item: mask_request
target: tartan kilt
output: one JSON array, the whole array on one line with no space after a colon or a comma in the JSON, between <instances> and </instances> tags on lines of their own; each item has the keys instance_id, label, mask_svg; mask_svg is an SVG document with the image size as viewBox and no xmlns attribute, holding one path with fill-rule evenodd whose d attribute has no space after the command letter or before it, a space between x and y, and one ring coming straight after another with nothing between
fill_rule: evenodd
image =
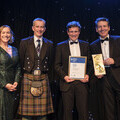
<instances>
[{"instance_id":1,"label":"tartan kilt","mask_svg":"<svg viewBox=\"0 0 120 120\"><path fill-rule=\"evenodd\" d=\"M50 89L48 76L42 81L43 83L43 93L42 95L37 97L32 95L30 91L31 83L32 82L29 78L28 80L28 77L24 76L21 86L20 101L18 110L18 114L28 116L41 116L49 114L54 112L53 107L51 94L51 90Z\"/></svg>"}]
</instances>

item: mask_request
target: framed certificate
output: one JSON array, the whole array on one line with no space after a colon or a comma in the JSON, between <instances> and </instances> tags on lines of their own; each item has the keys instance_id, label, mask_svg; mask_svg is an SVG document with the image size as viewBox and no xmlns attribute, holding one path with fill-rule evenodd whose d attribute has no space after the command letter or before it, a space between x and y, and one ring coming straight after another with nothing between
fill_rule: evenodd
<instances>
[{"instance_id":1,"label":"framed certificate","mask_svg":"<svg viewBox=\"0 0 120 120\"><path fill-rule=\"evenodd\" d=\"M68 74L71 79L77 80L84 79L84 77L86 73L86 67L87 61L87 57L81 56L82 57L78 56L69 56L69 63Z\"/></svg>"},{"instance_id":2,"label":"framed certificate","mask_svg":"<svg viewBox=\"0 0 120 120\"><path fill-rule=\"evenodd\" d=\"M102 54L96 54L92 55L94 67L95 75L102 75L106 74L105 67L103 61L103 59Z\"/></svg>"}]
</instances>

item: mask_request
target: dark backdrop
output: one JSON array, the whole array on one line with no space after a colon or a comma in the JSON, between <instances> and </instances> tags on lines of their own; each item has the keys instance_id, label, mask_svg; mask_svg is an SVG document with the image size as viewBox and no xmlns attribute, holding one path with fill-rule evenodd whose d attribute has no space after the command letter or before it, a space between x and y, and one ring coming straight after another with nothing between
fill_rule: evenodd
<instances>
[{"instance_id":1,"label":"dark backdrop","mask_svg":"<svg viewBox=\"0 0 120 120\"><path fill-rule=\"evenodd\" d=\"M109 33L113 34L120 35L120 1L118 0L5 0L1 2L0 7L0 26L4 24L10 25L15 34L15 41L14 46L19 47L20 39L33 35L32 29L31 28L33 19L37 17L40 17L46 20L47 24L47 26L46 24L47 29L44 35L46 37L54 42L54 46L57 43L67 39L66 28L66 24L69 22L74 20L79 21L82 26L80 38L86 41L91 42L95 40L98 37L95 28L94 22L96 18L101 17L106 17L110 20L111 28L111 32ZM54 93L59 96L59 92L58 87L60 85L53 82L53 93ZM55 103L59 99L53 95Z\"/></svg>"},{"instance_id":2,"label":"dark backdrop","mask_svg":"<svg viewBox=\"0 0 120 120\"><path fill-rule=\"evenodd\" d=\"M95 19L98 17L105 17L109 18L111 25L111 34L120 34L120 6L120 1L118 0L3 0L0 6L0 26L4 24L6 24L10 25L15 34L15 39L16 37L15 43L19 46L19 40L25 37L30 36L33 34L31 28L33 19L37 17L39 17L44 18L47 22L47 30L44 36L51 40L56 44L58 42L62 41L67 38L66 31L66 25L69 21L76 20L80 22L82 26L82 29L80 37L82 39L91 42L96 39L97 35L95 31L94 24Z\"/></svg>"}]
</instances>

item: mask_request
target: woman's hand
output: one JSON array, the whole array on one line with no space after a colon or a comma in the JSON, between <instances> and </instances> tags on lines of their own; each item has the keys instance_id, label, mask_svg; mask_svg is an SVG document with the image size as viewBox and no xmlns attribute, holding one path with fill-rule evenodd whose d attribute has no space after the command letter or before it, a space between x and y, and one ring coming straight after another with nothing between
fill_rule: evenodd
<instances>
[{"instance_id":1,"label":"woman's hand","mask_svg":"<svg viewBox=\"0 0 120 120\"><path fill-rule=\"evenodd\" d=\"M16 83L15 81L13 85L9 83L7 84L6 84L5 88L6 88L10 91L16 91L16 88L18 84L17 81Z\"/></svg>"}]
</instances>

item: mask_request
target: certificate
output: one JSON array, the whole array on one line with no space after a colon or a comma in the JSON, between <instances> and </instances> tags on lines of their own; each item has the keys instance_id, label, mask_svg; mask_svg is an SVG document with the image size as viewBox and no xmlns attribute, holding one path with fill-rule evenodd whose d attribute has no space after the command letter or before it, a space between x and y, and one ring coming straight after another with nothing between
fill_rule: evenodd
<instances>
[{"instance_id":1,"label":"certificate","mask_svg":"<svg viewBox=\"0 0 120 120\"><path fill-rule=\"evenodd\" d=\"M68 74L71 79L77 80L84 79L84 77L86 73L86 67L87 57L81 56L82 57L74 56L69 56L69 65L68 72L69 70Z\"/></svg>"},{"instance_id":2,"label":"certificate","mask_svg":"<svg viewBox=\"0 0 120 120\"><path fill-rule=\"evenodd\" d=\"M103 61L103 59L102 54L94 54L96 55L92 55L94 67L95 75L102 75L106 74L105 67Z\"/></svg>"}]
</instances>

